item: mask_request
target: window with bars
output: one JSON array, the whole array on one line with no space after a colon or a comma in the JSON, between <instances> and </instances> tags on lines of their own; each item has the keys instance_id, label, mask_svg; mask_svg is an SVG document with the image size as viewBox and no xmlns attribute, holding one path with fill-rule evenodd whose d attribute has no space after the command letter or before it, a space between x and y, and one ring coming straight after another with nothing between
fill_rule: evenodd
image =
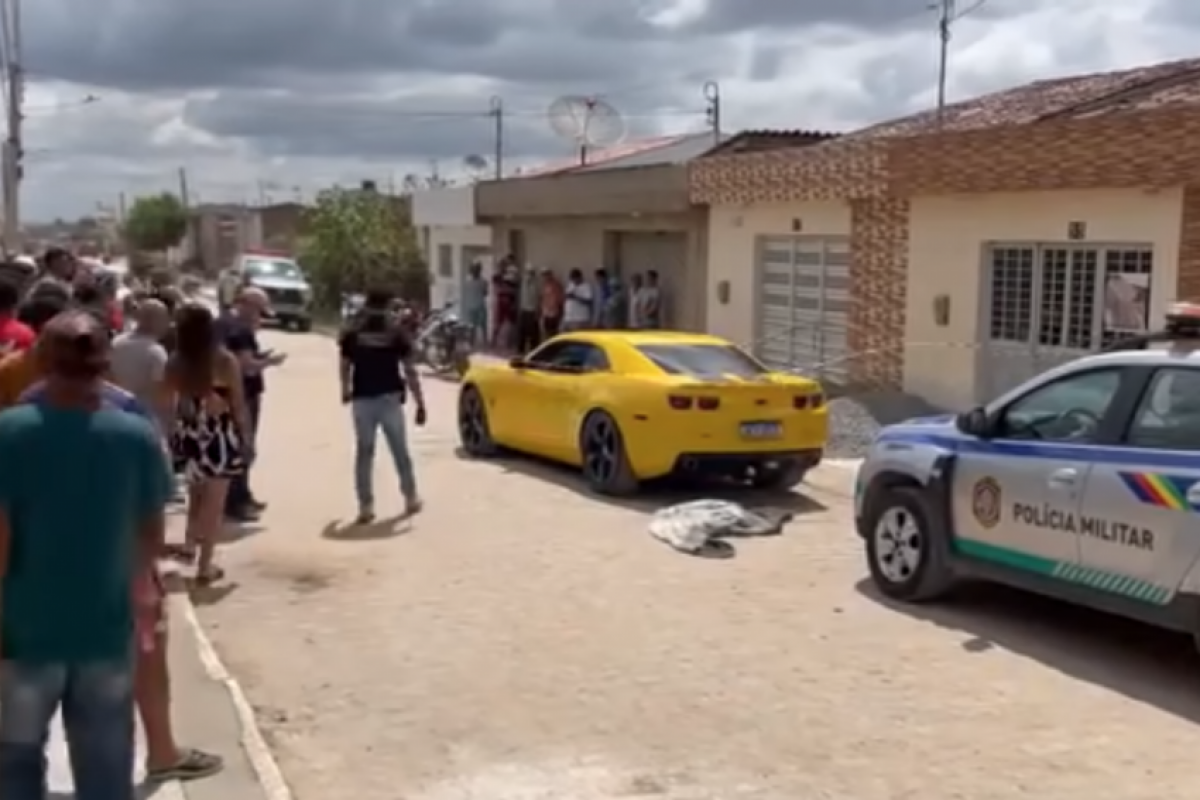
<instances>
[{"instance_id":1,"label":"window with bars","mask_svg":"<svg viewBox=\"0 0 1200 800\"><path fill-rule=\"evenodd\" d=\"M998 247L992 249L990 255L990 339L994 341L1029 342L1033 317L1034 247Z\"/></svg>"},{"instance_id":2,"label":"window with bars","mask_svg":"<svg viewBox=\"0 0 1200 800\"><path fill-rule=\"evenodd\" d=\"M1150 247L1084 247L1065 245L997 245L989 248L987 262L990 297L988 329L991 340L1086 350L1105 345L1119 338L1146 331L1154 253Z\"/></svg>"},{"instance_id":3,"label":"window with bars","mask_svg":"<svg viewBox=\"0 0 1200 800\"><path fill-rule=\"evenodd\" d=\"M1104 251L1103 322L1100 339L1104 345L1146 332L1149 323L1151 280L1153 269L1153 251L1147 248L1113 249Z\"/></svg>"}]
</instances>

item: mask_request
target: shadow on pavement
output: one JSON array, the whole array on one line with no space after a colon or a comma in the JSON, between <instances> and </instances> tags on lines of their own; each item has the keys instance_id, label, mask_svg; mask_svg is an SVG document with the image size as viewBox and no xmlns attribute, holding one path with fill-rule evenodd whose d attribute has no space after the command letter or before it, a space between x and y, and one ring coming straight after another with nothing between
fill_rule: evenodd
<instances>
[{"instance_id":1,"label":"shadow on pavement","mask_svg":"<svg viewBox=\"0 0 1200 800\"><path fill-rule=\"evenodd\" d=\"M321 537L327 539L335 541L368 541L392 538L406 533L411 530L411 525L402 524L411 519L406 515L401 514L388 517L366 524L360 524L353 521L345 522L337 520L332 520L325 525L321 532Z\"/></svg>"},{"instance_id":2,"label":"shadow on pavement","mask_svg":"<svg viewBox=\"0 0 1200 800\"><path fill-rule=\"evenodd\" d=\"M905 615L972 636L961 647L970 653L984 653L994 648L1002 648L1038 662L1064 674L1158 708L1194 723L1200 722L1200 687L1195 679L1200 666L1190 638L1089 609L995 585L965 584L943 603L935 605L907 605L884 598L867 578L856 584L856 590L867 599Z\"/></svg>"},{"instance_id":3,"label":"shadow on pavement","mask_svg":"<svg viewBox=\"0 0 1200 800\"><path fill-rule=\"evenodd\" d=\"M458 458L492 465L506 472L523 475L558 486L587 499L624 509L650 514L668 506L700 499L727 500L751 508L784 512L796 516L824 511L828 508L823 503L794 491L776 491L758 490L726 481L688 481L668 479L645 482L637 495L630 497L612 497L597 494L589 489L577 470L561 465L527 456L505 453L502 457L485 460L475 459L467 455L460 447L454 452Z\"/></svg>"},{"instance_id":4,"label":"shadow on pavement","mask_svg":"<svg viewBox=\"0 0 1200 800\"><path fill-rule=\"evenodd\" d=\"M216 605L232 594L239 588L240 584L236 582L204 585L198 584L193 581L188 581L187 589L191 602L198 607Z\"/></svg>"},{"instance_id":5,"label":"shadow on pavement","mask_svg":"<svg viewBox=\"0 0 1200 800\"><path fill-rule=\"evenodd\" d=\"M265 526L258 522L241 522L226 520L218 536L218 543L225 544L240 541L251 537L265 530Z\"/></svg>"}]
</instances>

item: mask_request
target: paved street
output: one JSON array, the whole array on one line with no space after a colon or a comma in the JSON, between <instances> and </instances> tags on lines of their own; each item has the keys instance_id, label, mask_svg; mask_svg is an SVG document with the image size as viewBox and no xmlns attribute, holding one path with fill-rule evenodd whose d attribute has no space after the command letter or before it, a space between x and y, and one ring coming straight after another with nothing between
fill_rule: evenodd
<instances>
[{"instance_id":1,"label":"paved street","mask_svg":"<svg viewBox=\"0 0 1200 800\"><path fill-rule=\"evenodd\" d=\"M414 521L357 531L344 527L353 512L349 415L337 402L335 350L329 339L268 333L267 345L291 353L289 363L270 377L256 489L272 505L265 519L222 551L234 589L208 597L198 612L223 658L245 688L298 800L606 800L644 796L672 800L899 800L903 798L1017 798L1161 800L1194 781L1194 755L1200 745L1200 664L1185 641L1093 615L996 591L971 592L955 605L916 612L883 605L863 584L864 568L850 522L850 472L824 467L794 504L799 516L778 538L740 542L734 560L700 560L676 554L647 536L647 505L589 498L569 473L523 461L467 462L455 455L454 385L428 381L432 423L414 437L427 511ZM382 514L401 506L384 457L376 472Z\"/></svg>"}]
</instances>

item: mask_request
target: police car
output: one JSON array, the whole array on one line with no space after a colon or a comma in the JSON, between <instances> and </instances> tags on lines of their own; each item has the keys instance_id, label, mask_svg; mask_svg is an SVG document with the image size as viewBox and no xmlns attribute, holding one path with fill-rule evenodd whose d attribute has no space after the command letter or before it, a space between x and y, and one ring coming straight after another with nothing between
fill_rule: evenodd
<instances>
[{"instance_id":1,"label":"police car","mask_svg":"<svg viewBox=\"0 0 1200 800\"><path fill-rule=\"evenodd\" d=\"M1200 305L1178 304L1170 309L1164 330L1132 339L1042 374L987 405L956 416L920 418L882 429L860 468L855 485L855 516L873 582L886 597L906 602L934 601L965 578L993 581L1192 634L1200 645Z\"/></svg>"}]
</instances>

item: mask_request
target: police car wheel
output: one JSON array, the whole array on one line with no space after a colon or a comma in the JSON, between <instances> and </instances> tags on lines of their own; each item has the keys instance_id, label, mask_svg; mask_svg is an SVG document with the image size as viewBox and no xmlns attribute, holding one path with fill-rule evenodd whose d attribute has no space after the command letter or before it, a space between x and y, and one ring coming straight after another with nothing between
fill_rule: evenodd
<instances>
[{"instance_id":1,"label":"police car wheel","mask_svg":"<svg viewBox=\"0 0 1200 800\"><path fill-rule=\"evenodd\" d=\"M933 517L927 510L925 498L917 487L903 486L884 489L872 500L867 521L866 555L872 580L881 593L892 599L908 602L928 601L942 595L950 588L952 576L945 560L943 543L937 538L941 533L931 529L930 521Z\"/></svg>"}]
</instances>

